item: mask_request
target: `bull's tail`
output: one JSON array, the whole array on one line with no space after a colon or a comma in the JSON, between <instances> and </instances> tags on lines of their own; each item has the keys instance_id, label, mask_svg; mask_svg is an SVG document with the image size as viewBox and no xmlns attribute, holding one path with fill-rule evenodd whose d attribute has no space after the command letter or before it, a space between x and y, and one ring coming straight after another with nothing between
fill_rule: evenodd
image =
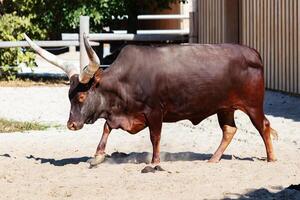
<instances>
[{"instance_id":1,"label":"bull's tail","mask_svg":"<svg viewBox=\"0 0 300 200\"><path fill-rule=\"evenodd\" d=\"M278 140L278 136L277 131L273 129L270 127L270 133L273 140Z\"/></svg>"},{"instance_id":2,"label":"bull's tail","mask_svg":"<svg viewBox=\"0 0 300 200\"><path fill-rule=\"evenodd\" d=\"M274 140L278 140L278 136L277 131L272 128L271 129L270 123L266 117L265 116L264 122L264 126L267 130L267 132L269 132L271 136L272 139Z\"/></svg>"}]
</instances>

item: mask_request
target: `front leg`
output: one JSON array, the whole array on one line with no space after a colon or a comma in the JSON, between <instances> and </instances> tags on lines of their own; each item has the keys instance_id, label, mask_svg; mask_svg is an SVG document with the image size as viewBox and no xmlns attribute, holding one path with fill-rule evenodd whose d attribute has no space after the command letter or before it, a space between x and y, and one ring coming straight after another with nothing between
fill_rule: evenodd
<instances>
[{"instance_id":1,"label":"front leg","mask_svg":"<svg viewBox=\"0 0 300 200\"><path fill-rule=\"evenodd\" d=\"M151 113L151 115L147 116L147 119L150 132L150 138L153 148L153 154L151 163L154 164L159 164L160 162L160 141L161 137L162 121L162 114L161 116L160 112L153 112L155 113Z\"/></svg>"},{"instance_id":2,"label":"front leg","mask_svg":"<svg viewBox=\"0 0 300 200\"><path fill-rule=\"evenodd\" d=\"M153 129L152 131L150 128L150 137L153 148L153 154L151 163L154 164L159 164L160 162L160 142L161 134L161 130Z\"/></svg>"},{"instance_id":3,"label":"front leg","mask_svg":"<svg viewBox=\"0 0 300 200\"><path fill-rule=\"evenodd\" d=\"M100 141L97 147L97 149L94 157L88 160L89 164L90 162L91 167L95 166L103 162L105 158L105 150L108 137L111 131L111 129L109 125L105 122L103 130L103 133Z\"/></svg>"}]
</instances>

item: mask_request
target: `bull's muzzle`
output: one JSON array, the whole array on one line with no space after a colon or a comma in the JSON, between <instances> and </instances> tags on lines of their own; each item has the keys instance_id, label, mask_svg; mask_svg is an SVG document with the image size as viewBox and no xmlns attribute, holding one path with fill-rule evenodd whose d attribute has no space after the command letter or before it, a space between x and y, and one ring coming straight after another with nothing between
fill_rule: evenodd
<instances>
[{"instance_id":1,"label":"bull's muzzle","mask_svg":"<svg viewBox=\"0 0 300 200\"><path fill-rule=\"evenodd\" d=\"M80 129L84 126L82 125L81 124L76 122L68 121L67 126L69 130L75 131Z\"/></svg>"}]
</instances>

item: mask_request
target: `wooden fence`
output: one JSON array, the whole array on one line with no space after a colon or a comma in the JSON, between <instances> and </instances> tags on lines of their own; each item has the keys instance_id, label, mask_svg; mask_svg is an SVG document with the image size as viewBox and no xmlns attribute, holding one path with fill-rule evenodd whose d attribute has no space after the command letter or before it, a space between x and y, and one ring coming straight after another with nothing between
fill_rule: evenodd
<instances>
[{"instance_id":1,"label":"wooden fence","mask_svg":"<svg viewBox=\"0 0 300 200\"><path fill-rule=\"evenodd\" d=\"M300 25L300 0L242 0L240 3L241 16L240 14L240 43L248 45L257 49L261 54L264 62L265 70L265 80L267 88L300 94Z\"/></svg>"},{"instance_id":2,"label":"wooden fence","mask_svg":"<svg viewBox=\"0 0 300 200\"><path fill-rule=\"evenodd\" d=\"M238 33L239 29L238 19L239 14L238 11L238 3L237 5L238 0L199 0L194 2L195 12L197 13L192 20L194 25L191 25L191 30L194 30L193 26L197 25L197 30L198 38L193 42L206 43L222 43L226 42L237 43L238 41Z\"/></svg>"},{"instance_id":3,"label":"wooden fence","mask_svg":"<svg viewBox=\"0 0 300 200\"><path fill-rule=\"evenodd\" d=\"M202 43L213 43L232 42L247 45L256 49L261 53L263 59L265 70L265 83L267 88L292 93L300 94L300 0L198 0L196 7L198 26L198 33L197 42Z\"/></svg>"}]
</instances>

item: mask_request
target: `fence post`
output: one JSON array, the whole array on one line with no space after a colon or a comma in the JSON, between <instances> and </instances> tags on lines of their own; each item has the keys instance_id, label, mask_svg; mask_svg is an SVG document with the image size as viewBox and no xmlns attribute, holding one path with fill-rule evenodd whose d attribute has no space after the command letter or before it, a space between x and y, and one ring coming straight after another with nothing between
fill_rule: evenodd
<instances>
[{"instance_id":1,"label":"fence post","mask_svg":"<svg viewBox=\"0 0 300 200\"><path fill-rule=\"evenodd\" d=\"M80 69L82 70L89 62L88 56L85 49L84 45L83 36L84 32L87 35L89 35L89 16L80 16L80 31L79 35L80 49Z\"/></svg>"},{"instance_id":2,"label":"fence post","mask_svg":"<svg viewBox=\"0 0 300 200\"><path fill-rule=\"evenodd\" d=\"M189 37L189 42L192 43L197 43L198 41L198 17L199 19L198 12L198 5L197 0L192 0L194 1L191 1L189 17L190 24L189 26L190 30Z\"/></svg>"}]
</instances>

